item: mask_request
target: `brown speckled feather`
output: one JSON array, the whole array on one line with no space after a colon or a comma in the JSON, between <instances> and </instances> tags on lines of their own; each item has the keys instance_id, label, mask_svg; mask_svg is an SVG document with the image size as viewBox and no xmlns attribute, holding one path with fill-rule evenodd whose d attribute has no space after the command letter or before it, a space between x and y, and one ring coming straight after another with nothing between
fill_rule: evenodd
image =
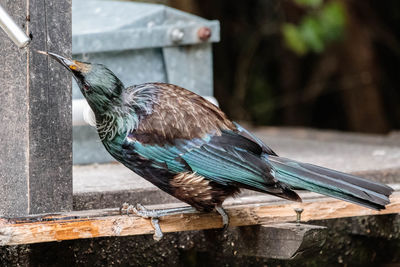
<instances>
[{"instance_id":1,"label":"brown speckled feather","mask_svg":"<svg viewBox=\"0 0 400 267\"><path fill-rule=\"evenodd\" d=\"M212 210L216 206L220 206L227 197L232 196L240 192L239 188L234 186L222 186L215 183L195 173L189 172L186 172L175 175L170 181L170 185L172 189L172 194L177 198L193 206L197 209L203 211L207 211Z\"/></svg>"},{"instance_id":2,"label":"brown speckled feather","mask_svg":"<svg viewBox=\"0 0 400 267\"><path fill-rule=\"evenodd\" d=\"M235 126L220 109L208 101L205 101L202 97L176 85L161 83L153 83L160 91L158 95L158 100L153 102L152 113L142 118L139 126L133 135L136 139L145 144L157 143L163 145L170 144L177 139L189 139L200 138L207 134L214 132L216 135L220 135L221 130L236 130ZM150 132L152 137L151 140L147 137Z\"/></svg>"}]
</instances>

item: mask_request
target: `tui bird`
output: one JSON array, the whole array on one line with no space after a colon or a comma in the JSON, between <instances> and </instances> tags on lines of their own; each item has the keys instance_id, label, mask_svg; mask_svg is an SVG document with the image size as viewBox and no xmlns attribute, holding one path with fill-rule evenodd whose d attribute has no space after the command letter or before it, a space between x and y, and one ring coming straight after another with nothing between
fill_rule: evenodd
<instances>
[{"instance_id":1,"label":"tui bird","mask_svg":"<svg viewBox=\"0 0 400 267\"><path fill-rule=\"evenodd\" d=\"M220 109L197 94L175 85L155 82L127 87L105 65L88 63L72 60L49 52L47 53L70 71L94 113L99 136L107 151L118 161L159 188L191 206L182 208L159 210L147 210L139 204L136 207L125 205L124 210L133 212L144 217L151 218L158 238L162 236L157 219L161 216L196 210L208 212L215 210L221 214L224 226L228 225L229 219L222 207L224 200L239 193L240 187L266 193L290 200L301 202L301 198L292 189L304 189L350 202L373 209L380 210L390 203L389 198L394 189L384 184L311 164L303 163L280 157L259 139L238 124L229 120Z\"/></svg>"}]
</instances>

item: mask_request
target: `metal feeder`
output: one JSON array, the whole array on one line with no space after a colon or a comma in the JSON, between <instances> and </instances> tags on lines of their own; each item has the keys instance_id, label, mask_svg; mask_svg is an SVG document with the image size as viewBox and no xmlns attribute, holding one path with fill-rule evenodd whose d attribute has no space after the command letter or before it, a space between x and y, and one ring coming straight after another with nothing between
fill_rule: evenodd
<instances>
[{"instance_id":1,"label":"metal feeder","mask_svg":"<svg viewBox=\"0 0 400 267\"><path fill-rule=\"evenodd\" d=\"M108 66L123 81L126 86L154 81L171 83L184 87L212 100L213 92L212 43L219 41L220 30L218 21L211 21L161 5L140 3L109 1L74 1L72 3L72 47L73 57L78 60L102 63ZM86 125L83 119L82 112L86 104L75 82L73 88L73 95L74 123L73 156L74 164L87 164L97 162L107 162L113 160L105 150L100 142L95 129Z\"/></svg>"}]
</instances>

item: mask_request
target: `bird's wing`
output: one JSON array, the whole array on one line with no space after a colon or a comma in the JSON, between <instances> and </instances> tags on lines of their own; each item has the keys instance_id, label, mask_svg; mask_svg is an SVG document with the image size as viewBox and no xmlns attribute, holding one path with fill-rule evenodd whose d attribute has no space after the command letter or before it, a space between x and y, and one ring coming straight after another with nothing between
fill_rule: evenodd
<instances>
[{"instance_id":1,"label":"bird's wing","mask_svg":"<svg viewBox=\"0 0 400 267\"><path fill-rule=\"evenodd\" d=\"M202 139L184 140L176 140L174 145L169 144L162 146L155 144L143 144L133 138L128 138L128 140L132 140L135 151L141 156L154 161L158 163L165 164L169 170L176 173L187 172L193 172L219 184L226 185L234 185L255 190L266 192L286 198L294 200L299 200L298 196L286 186L278 181L273 176L273 171L270 164L266 160L261 157L262 149L258 144L237 133L237 132L224 130L220 135L211 134Z\"/></svg>"},{"instance_id":2,"label":"bird's wing","mask_svg":"<svg viewBox=\"0 0 400 267\"><path fill-rule=\"evenodd\" d=\"M131 92L142 93L149 91L152 95L152 105L140 119L139 127L129 134L127 140L134 151L142 157L149 159L161 166L167 166L168 170L175 173L188 172L194 172L210 180L223 185L233 185L271 193L288 199L299 200L298 196L292 191L274 178L272 168L269 162L263 158L264 150L271 152L261 141L245 135L244 129L238 129L220 109L202 97L180 87L173 85L161 83L149 83L136 88Z\"/></svg>"},{"instance_id":3,"label":"bird's wing","mask_svg":"<svg viewBox=\"0 0 400 267\"><path fill-rule=\"evenodd\" d=\"M135 138L143 143L164 145L167 144L174 144L175 140L180 139L190 140L198 138L202 138L209 134L214 133L218 134L223 130L236 130L236 127L218 107L196 94L180 87L173 85L161 83L152 83L142 85L138 88L133 88L132 94L144 93L151 90L151 105L146 110L147 115L142 113L138 127L134 132ZM134 99L135 95L129 98Z\"/></svg>"},{"instance_id":4,"label":"bird's wing","mask_svg":"<svg viewBox=\"0 0 400 267\"><path fill-rule=\"evenodd\" d=\"M277 155L273 150L260 140L260 139L250 132L237 123L235 122L233 122L237 129L239 134L247 138L256 143L261 147L263 152L269 155L272 155L277 156Z\"/></svg>"}]
</instances>

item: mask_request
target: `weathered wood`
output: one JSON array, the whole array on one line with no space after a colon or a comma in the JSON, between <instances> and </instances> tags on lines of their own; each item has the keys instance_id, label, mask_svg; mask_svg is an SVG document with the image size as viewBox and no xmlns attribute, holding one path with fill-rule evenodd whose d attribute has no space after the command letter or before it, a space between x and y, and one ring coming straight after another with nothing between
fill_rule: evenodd
<instances>
[{"instance_id":1,"label":"weathered wood","mask_svg":"<svg viewBox=\"0 0 400 267\"><path fill-rule=\"evenodd\" d=\"M37 53L33 50L49 50L67 55L71 53L71 1L43 1L39 0L19 1L12 1L0 0L0 4L16 19L19 24L25 27L32 38L32 42L27 50L19 50L7 37L4 33L0 33L0 57L5 69L0 73L1 95L3 103L0 108L0 116L2 120L0 131L0 137L2 141L0 145L0 184L2 188L0 195L0 215L17 216L30 214L68 210L72 209L72 129L71 106L71 79L65 72L60 65Z\"/></svg>"},{"instance_id":2,"label":"weathered wood","mask_svg":"<svg viewBox=\"0 0 400 267\"><path fill-rule=\"evenodd\" d=\"M288 223L279 223L281 224L265 225L261 225L257 227L246 227L237 229L238 234L234 235L237 239L238 246L236 249L239 255L252 256L267 258L286 259L292 259L298 256L316 251L322 247L326 239L326 227L306 224Z\"/></svg>"},{"instance_id":3,"label":"weathered wood","mask_svg":"<svg viewBox=\"0 0 400 267\"><path fill-rule=\"evenodd\" d=\"M0 245L12 245L65 240L85 238L112 236L123 236L149 234L154 232L149 220L135 216L121 216L117 209L68 212L57 215L35 216L19 219L0 219ZM400 192L396 191L391 198L391 202L384 211L375 211L342 201L329 198L310 193L300 194L304 201L302 204L285 201L273 201L267 196L246 197L232 201L226 208L231 220L229 226L238 226L262 224L266 225L294 221L296 216L293 208L301 206L304 210L301 221L318 220L345 217L400 213ZM194 213L190 214L166 216L161 219L160 224L164 233L171 232L219 228L222 227L221 217L216 213ZM148 208L166 208L172 205L152 206Z\"/></svg>"}]
</instances>

